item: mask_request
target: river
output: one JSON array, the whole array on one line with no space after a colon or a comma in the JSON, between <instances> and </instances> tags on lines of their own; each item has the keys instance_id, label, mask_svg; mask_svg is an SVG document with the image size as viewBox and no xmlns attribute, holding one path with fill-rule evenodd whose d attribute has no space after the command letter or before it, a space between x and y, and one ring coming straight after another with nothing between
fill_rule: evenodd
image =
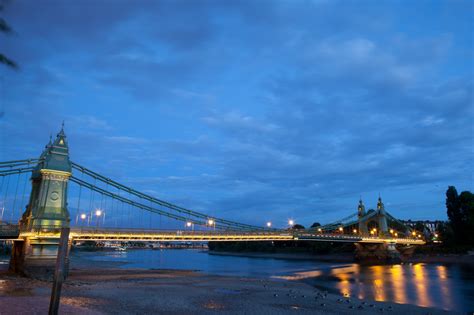
<instances>
[{"instance_id":1,"label":"river","mask_svg":"<svg viewBox=\"0 0 474 315\"><path fill-rule=\"evenodd\" d=\"M316 287L330 292L339 293L362 299L372 299L378 301L390 301L403 304L411 304L428 307L435 307L447 310L466 312L472 312L474 308L474 266L454 264L425 264L421 263L411 264L364 266L352 263L330 263L311 260L262 258L233 256L212 255L205 251L190 249L166 249L156 250L146 249L144 250L129 250L124 252L108 251L84 252L73 251L71 258L74 266L74 260L85 262L90 261L113 262L122 268L177 269L198 270L205 273L223 275L279 279L283 281L303 281Z\"/></svg>"}]
</instances>

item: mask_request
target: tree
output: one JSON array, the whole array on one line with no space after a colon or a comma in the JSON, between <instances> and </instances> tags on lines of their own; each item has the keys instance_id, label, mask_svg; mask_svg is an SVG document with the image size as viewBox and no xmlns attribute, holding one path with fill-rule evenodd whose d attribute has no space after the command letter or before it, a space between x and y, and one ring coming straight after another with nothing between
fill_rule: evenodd
<instances>
[{"instance_id":1,"label":"tree","mask_svg":"<svg viewBox=\"0 0 474 315\"><path fill-rule=\"evenodd\" d=\"M17 69L18 65L12 60L0 52L0 64L3 64L11 68ZM4 19L0 17L0 32L7 35L14 33L12 29ZM2 1L0 0L0 12L3 11L6 1Z\"/></svg>"},{"instance_id":2,"label":"tree","mask_svg":"<svg viewBox=\"0 0 474 315\"><path fill-rule=\"evenodd\" d=\"M452 224L454 229L455 228L460 227L462 221L462 217L460 209L459 198L456 188L453 186L449 186L447 191L446 192L446 199L447 215L451 224Z\"/></svg>"},{"instance_id":3,"label":"tree","mask_svg":"<svg viewBox=\"0 0 474 315\"><path fill-rule=\"evenodd\" d=\"M305 229L305 227L299 224L294 224L296 225L293 225L292 229L298 230L303 229Z\"/></svg>"},{"instance_id":4,"label":"tree","mask_svg":"<svg viewBox=\"0 0 474 315\"><path fill-rule=\"evenodd\" d=\"M460 215L462 220L463 235L465 238L466 243L470 245L474 245L474 236L472 232L474 232L474 194L468 191L463 191L459 196L458 200L459 200Z\"/></svg>"},{"instance_id":5,"label":"tree","mask_svg":"<svg viewBox=\"0 0 474 315\"><path fill-rule=\"evenodd\" d=\"M446 195L446 201L447 213L449 220L449 224L454 234L454 237L457 244L474 246L474 237L471 232L474 230L474 196L470 191L465 191L458 195L456 188L453 186L449 186Z\"/></svg>"},{"instance_id":6,"label":"tree","mask_svg":"<svg viewBox=\"0 0 474 315\"><path fill-rule=\"evenodd\" d=\"M311 226L310 228L317 228L318 227L322 225L318 222L314 222Z\"/></svg>"}]
</instances>

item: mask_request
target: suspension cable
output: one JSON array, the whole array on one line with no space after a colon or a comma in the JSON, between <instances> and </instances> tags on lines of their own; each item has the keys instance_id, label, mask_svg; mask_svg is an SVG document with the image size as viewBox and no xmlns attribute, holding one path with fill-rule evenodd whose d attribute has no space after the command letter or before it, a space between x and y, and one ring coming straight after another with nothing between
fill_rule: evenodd
<instances>
[{"instance_id":1,"label":"suspension cable","mask_svg":"<svg viewBox=\"0 0 474 315\"><path fill-rule=\"evenodd\" d=\"M78 164L72 162L72 167L92 177L110 185L128 192L131 194L143 199L152 201L152 202L173 210L193 216L198 218L207 220L211 216L181 207L170 203L140 192L134 189L121 184L109 178L105 177ZM216 222L226 225L230 226L234 226L245 229L262 230L266 228L261 227L232 221L220 218L211 218Z\"/></svg>"},{"instance_id":2,"label":"suspension cable","mask_svg":"<svg viewBox=\"0 0 474 315\"><path fill-rule=\"evenodd\" d=\"M173 214L154 208L148 206L132 200L108 191L81 180L73 176L70 179L70 180L91 190L97 192L133 206L141 209L146 210L164 215L171 218L182 221L186 221L186 218L178 215ZM194 220L194 223L201 225L205 225L205 222Z\"/></svg>"}]
</instances>

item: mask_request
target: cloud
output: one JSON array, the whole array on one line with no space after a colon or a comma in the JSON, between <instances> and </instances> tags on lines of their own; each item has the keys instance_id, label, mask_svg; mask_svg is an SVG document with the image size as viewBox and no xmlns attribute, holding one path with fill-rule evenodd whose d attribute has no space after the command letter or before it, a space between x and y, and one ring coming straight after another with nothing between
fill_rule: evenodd
<instances>
[{"instance_id":1,"label":"cloud","mask_svg":"<svg viewBox=\"0 0 474 315\"><path fill-rule=\"evenodd\" d=\"M423 20L408 7L394 3L361 4L344 1L201 1L197 2L145 1L140 7L128 1L71 4L58 1L48 1L38 10L34 1L13 2L5 17L19 34L6 39L5 52L20 63L22 71L11 74L0 70L7 87L0 127L3 135L1 154L5 160L39 155L51 131L56 132L64 119L74 161L120 181L191 208L251 223L276 218L284 224L289 215L310 224L314 221L327 222L353 212L360 193L369 199L382 192L397 214L408 216L415 212L427 218L444 218L443 187L453 184L472 190L472 155L473 86L469 11L459 5L446 6L442 16L427 9L425 2L418 4Z\"/></svg>"}]
</instances>

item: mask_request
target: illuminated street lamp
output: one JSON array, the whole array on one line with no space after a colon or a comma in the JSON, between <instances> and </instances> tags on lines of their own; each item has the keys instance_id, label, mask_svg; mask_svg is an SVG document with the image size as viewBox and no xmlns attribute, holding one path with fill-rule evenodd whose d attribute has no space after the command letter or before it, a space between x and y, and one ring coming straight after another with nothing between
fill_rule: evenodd
<instances>
[{"instance_id":1,"label":"illuminated street lamp","mask_svg":"<svg viewBox=\"0 0 474 315\"><path fill-rule=\"evenodd\" d=\"M394 230L392 229L390 229L390 233L393 234L394 232Z\"/></svg>"},{"instance_id":2,"label":"illuminated street lamp","mask_svg":"<svg viewBox=\"0 0 474 315\"><path fill-rule=\"evenodd\" d=\"M95 214L97 218L97 222L96 223L98 229L99 226L99 219L102 214L103 214L102 210L98 209L95 211Z\"/></svg>"},{"instance_id":3,"label":"illuminated street lamp","mask_svg":"<svg viewBox=\"0 0 474 315\"><path fill-rule=\"evenodd\" d=\"M339 227L339 230L342 234L343 230L343 227Z\"/></svg>"},{"instance_id":4,"label":"illuminated street lamp","mask_svg":"<svg viewBox=\"0 0 474 315\"><path fill-rule=\"evenodd\" d=\"M272 223L271 222L267 222L266 225L269 229L272 225Z\"/></svg>"},{"instance_id":5,"label":"illuminated street lamp","mask_svg":"<svg viewBox=\"0 0 474 315\"><path fill-rule=\"evenodd\" d=\"M374 235L375 231L374 233L374 230L371 230L370 233L372 235Z\"/></svg>"},{"instance_id":6,"label":"illuminated street lamp","mask_svg":"<svg viewBox=\"0 0 474 315\"><path fill-rule=\"evenodd\" d=\"M321 230L323 229L319 228L316 230L320 233L323 231Z\"/></svg>"},{"instance_id":7,"label":"illuminated street lamp","mask_svg":"<svg viewBox=\"0 0 474 315\"><path fill-rule=\"evenodd\" d=\"M288 222L288 223L291 228L294 224L294 220L290 219Z\"/></svg>"},{"instance_id":8,"label":"illuminated street lamp","mask_svg":"<svg viewBox=\"0 0 474 315\"><path fill-rule=\"evenodd\" d=\"M84 222L87 217L87 215L83 213L80 215L81 223L81 231L82 231L84 224Z\"/></svg>"},{"instance_id":9,"label":"illuminated street lamp","mask_svg":"<svg viewBox=\"0 0 474 315\"><path fill-rule=\"evenodd\" d=\"M396 231L394 234L395 237L398 237L398 233Z\"/></svg>"},{"instance_id":10,"label":"illuminated street lamp","mask_svg":"<svg viewBox=\"0 0 474 315\"><path fill-rule=\"evenodd\" d=\"M436 233L434 235L435 238L438 238L439 235Z\"/></svg>"},{"instance_id":11,"label":"illuminated street lamp","mask_svg":"<svg viewBox=\"0 0 474 315\"><path fill-rule=\"evenodd\" d=\"M356 234L357 233L357 229L353 229L353 233Z\"/></svg>"},{"instance_id":12,"label":"illuminated street lamp","mask_svg":"<svg viewBox=\"0 0 474 315\"><path fill-rule=\"evenodd\" d=\"M209 226L214 227L214 231L215 229L215 221L212 219L208 219L208 222L207 222Z\"/></svg>"},{"instance_id":13,"label":"illuminated street lamp","mask_svg":"<svg viewBox=\"0 0 474 315\"><path fill-rule=\"evenodd\" d=\"M189 221L186 222L186 227L191 228L192 228L193 232L194 230L194 226L193 222Z\"/></svg>"},{"instance_id":14,"label":"illuminated street lamp","mask_svg":"<svg viewBox=\"0 0 474 315\"><path fill-rule=\"evenodd\" d=\"M413 236L416 236L416 232L414 230L412 233Z\"/></svg>"}]
</instances>

